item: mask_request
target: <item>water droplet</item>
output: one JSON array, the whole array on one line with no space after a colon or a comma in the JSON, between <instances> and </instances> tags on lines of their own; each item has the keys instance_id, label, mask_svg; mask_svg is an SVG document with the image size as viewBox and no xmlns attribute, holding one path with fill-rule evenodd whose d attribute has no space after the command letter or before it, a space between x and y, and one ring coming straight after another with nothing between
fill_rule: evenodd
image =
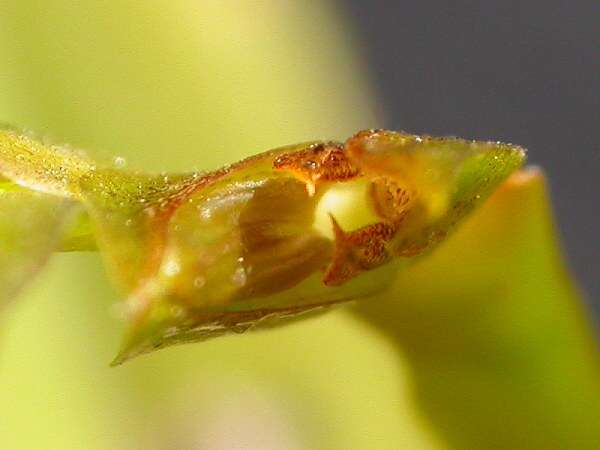
<instances>
[{"instance_id":1,"label":"water droplet","mask_svg":"<svg viewBox=\"0 0 600 450\"><path fill-rule=\"evenodd\" d=\"M126 158L120 157L122 156L118 156L113 159L113 163L116 168L123 168L125 167L127 163L125 159Z\"/></svg>"},{"instance_id":2,"label":"water droplet","mask_svg":"<svg viewBox=\"0 0 600 450\"><path fill-rule=\"evenodd\" d=\"M205 207L198 206L199 212L200 210L200 215L202 219L207 220L211 219L212 215L212 213L210 209Z\"/></svg>"},{"instance_id":3,"label":"water droplet","mask_svg":"<svg viewBox=\"0 0 600 450\"><path fill-rule=\"evenodd\" d=\"M178 262L173 259L169 259L166 263L164 269L165 276L172 277L176 275L180 272L181 268Z\"/></svg>"},{"instance_id":4,"label":"water droplet","mask_svg":"<svg viewBox=\"0 0 600 450\"><path fill-rule=\"evenodd\" d=\"M231 278L231 281L237 286L243 286L246 284L247 278L245 270L243 267L238 267L233 274Z\"/></svg>"},{"instance_id":5,"label":"water droplet","mask_svg":"<svg viewBox=\"0 0 600 450\"><path fill-rule=\"evenodd\" d=\"M125 226L129 227L131 226L133 222L132 219L127 219L125 222Z\"/></svg>"}]
</instances>

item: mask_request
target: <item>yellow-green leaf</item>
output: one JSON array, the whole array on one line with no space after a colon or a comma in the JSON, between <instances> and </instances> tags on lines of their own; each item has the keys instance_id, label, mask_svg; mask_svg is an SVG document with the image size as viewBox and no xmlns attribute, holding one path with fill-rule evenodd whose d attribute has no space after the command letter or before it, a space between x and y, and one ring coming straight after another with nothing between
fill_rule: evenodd
<instances>
[{"instance_id":1,"label":"yellow-green leaf","mask_svg":"<svg viewBox=\"0 0 600 450\"><path fill-rule=\"evenodd\" d=\"M0 306L13 299L27 282L42 268L53 251L57 249L78 205L69 200L22 189L8 182L0 180Z\"/></svg>"},{"instance_id":2,"label":"yellow-green leaf","mask_svg":"<svg viewBox=\"0 0 600 450\"><path fill-rule=\"evenodd\" d=\"M600 442L600 368L597 343L587 314L562 260L558 247L543 175L536 168L516 173L437 251L398 275L390 291L375 300L358 304L360 316L384 333L407 359L413 376L416 401L441 437L454 448L467 450L492 449L594 450Z\"/></svg>"}]
</instances>

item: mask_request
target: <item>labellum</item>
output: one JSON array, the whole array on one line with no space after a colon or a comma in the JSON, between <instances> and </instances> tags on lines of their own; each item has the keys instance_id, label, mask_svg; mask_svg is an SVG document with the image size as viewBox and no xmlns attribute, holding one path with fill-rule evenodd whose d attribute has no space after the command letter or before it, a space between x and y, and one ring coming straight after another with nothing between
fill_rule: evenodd
<instances>
[{"instance_id":1,"label":"labellum","mask_svg":"<svg viewBox=\"0 0 600 450\"><path fill-rule=\"evenodd\" d=\"M266 152L210 173L149 175L115 168L102 168L76 152L48 145L13 131L0 132L0 173L15 184L83 204L85 229L97 245L116 283L126 295L125 308L129 329L116 363L164 346L199 340L230 331L238 331L356 299L366 299L384 291L397 272L437 245L466 214L486 198L524 159L524 151L515 145L413 135L381 130L361 131L345 142L309 142ZM79 226L80 235L63 237L75 250L78 242L86 242Z\"/></svg>"}]
</instances>

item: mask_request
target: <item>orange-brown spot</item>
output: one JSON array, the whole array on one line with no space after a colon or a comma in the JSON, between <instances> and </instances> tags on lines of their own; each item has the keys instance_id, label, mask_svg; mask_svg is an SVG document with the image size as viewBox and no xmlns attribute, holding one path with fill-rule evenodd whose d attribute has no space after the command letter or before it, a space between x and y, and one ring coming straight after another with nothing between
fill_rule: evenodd
<instances>
[{"instance_id":1,"label":"orange-brown spot","mask_svg":"<svg viewBox=\"0 0 600 450\"><path fill-rule=\"evenodd\" d=\"M397 230L397 225L381 222L366 226L350 232L344 232L332 215L331 217L335 238L335 246L332 260L327 269L323 278L324 285L335 286L340 285L353 278L362 272L375 268L385 263L390 257L386 244L393 238Z\"/></svg>"},{"instance_id":2,"label":"orange-brown spot","mask_svg":"<svg viewBox=\"0 0 600 450\"><path fill-rule=\"evenodd\" d=\"M408 212L415 197L415 193L411 193L395 181L383 177L374 179L371 185L370 194L375 211L381 218L398 225L404 218Z\"/></svg>"},{"instance_id":3,"label":"orange-brown spot","mask_svg":"<svg viewBox=\"0 0 600 450\"><path fill-rule=\"evenodd\" d=\"M360 170L348 159L344 150L340 143L320 143L314 144L305 149L291 153L287 153L280 155L274 160L273 167L279 170L287 170L306 184L307 189L310 195L314 194L319 183L337 181L346 181L360 176Z\"/></svg>"}]
</instances>

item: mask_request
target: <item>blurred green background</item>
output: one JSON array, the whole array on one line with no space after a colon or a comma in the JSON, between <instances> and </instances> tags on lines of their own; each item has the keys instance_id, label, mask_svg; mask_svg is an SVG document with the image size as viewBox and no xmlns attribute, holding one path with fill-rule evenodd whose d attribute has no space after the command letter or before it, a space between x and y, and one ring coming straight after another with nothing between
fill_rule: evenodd
<instances>
[{"instance_id":1,"label":"blurred green background","mask_svg":"<svg viewBox=\"0 0 600 450\"><path fill-rule=\"evenodd\" d=\"M345 24L327 2L233 1L119 2L31 1L3 2L0 8L0 116L2 120L32 129L88 150L95 158L125 157L129 166L153 171L209 169L271 147L318 138L343 139L358 129L375 126L374 105ZM421 418L410 407L404 373L390 344L341 310L307 322L264 333L252 333L164 351L116 369L107 368L119 344L122 325L111 312L119 298L109 285L97 254L55 255L48 269L4 315L0 349L0 449L287 449L320 448L342 449L389 448L436 448Z\"/></svg>"},{"instance_id":2,"label":"blurred green background","mask_svg":"<svg viewBox=\"0 0 600 450\"><path fill-rule=\"evenodd\" d=\"M123 326L116 317L118 297L109 284L97 254L63 254L54 256L49 267L3 315L0 342L0 449L377 449L516 448L513 443L533 442L531 448L596 448L599 396L596 354L555 243L542 185L523 203L536 213L507 232L500 226L476 235L464 257L464 270L450 270L465 242L455 239L448 252L398 281L395 293L375 308L363 305L358 317L344 307L317 318L266 332L249 333L161 351L110 370ZM359 129L379 126L378 109L344 16L327 2L249 1L52 1L43 3L27 0L0 5L0 118L86 149L97 159L125 158L128 166L152 171L209 169L276 146L319 138L343 139ZM490 234L496 239L482 261L475 250L485 245ZM504 209L500 218L509 221L524 211ZM476 305L482 297L496 305L491 311ZM504 224L485 216L482 223Z\"/></svg>"}]
</instances>

